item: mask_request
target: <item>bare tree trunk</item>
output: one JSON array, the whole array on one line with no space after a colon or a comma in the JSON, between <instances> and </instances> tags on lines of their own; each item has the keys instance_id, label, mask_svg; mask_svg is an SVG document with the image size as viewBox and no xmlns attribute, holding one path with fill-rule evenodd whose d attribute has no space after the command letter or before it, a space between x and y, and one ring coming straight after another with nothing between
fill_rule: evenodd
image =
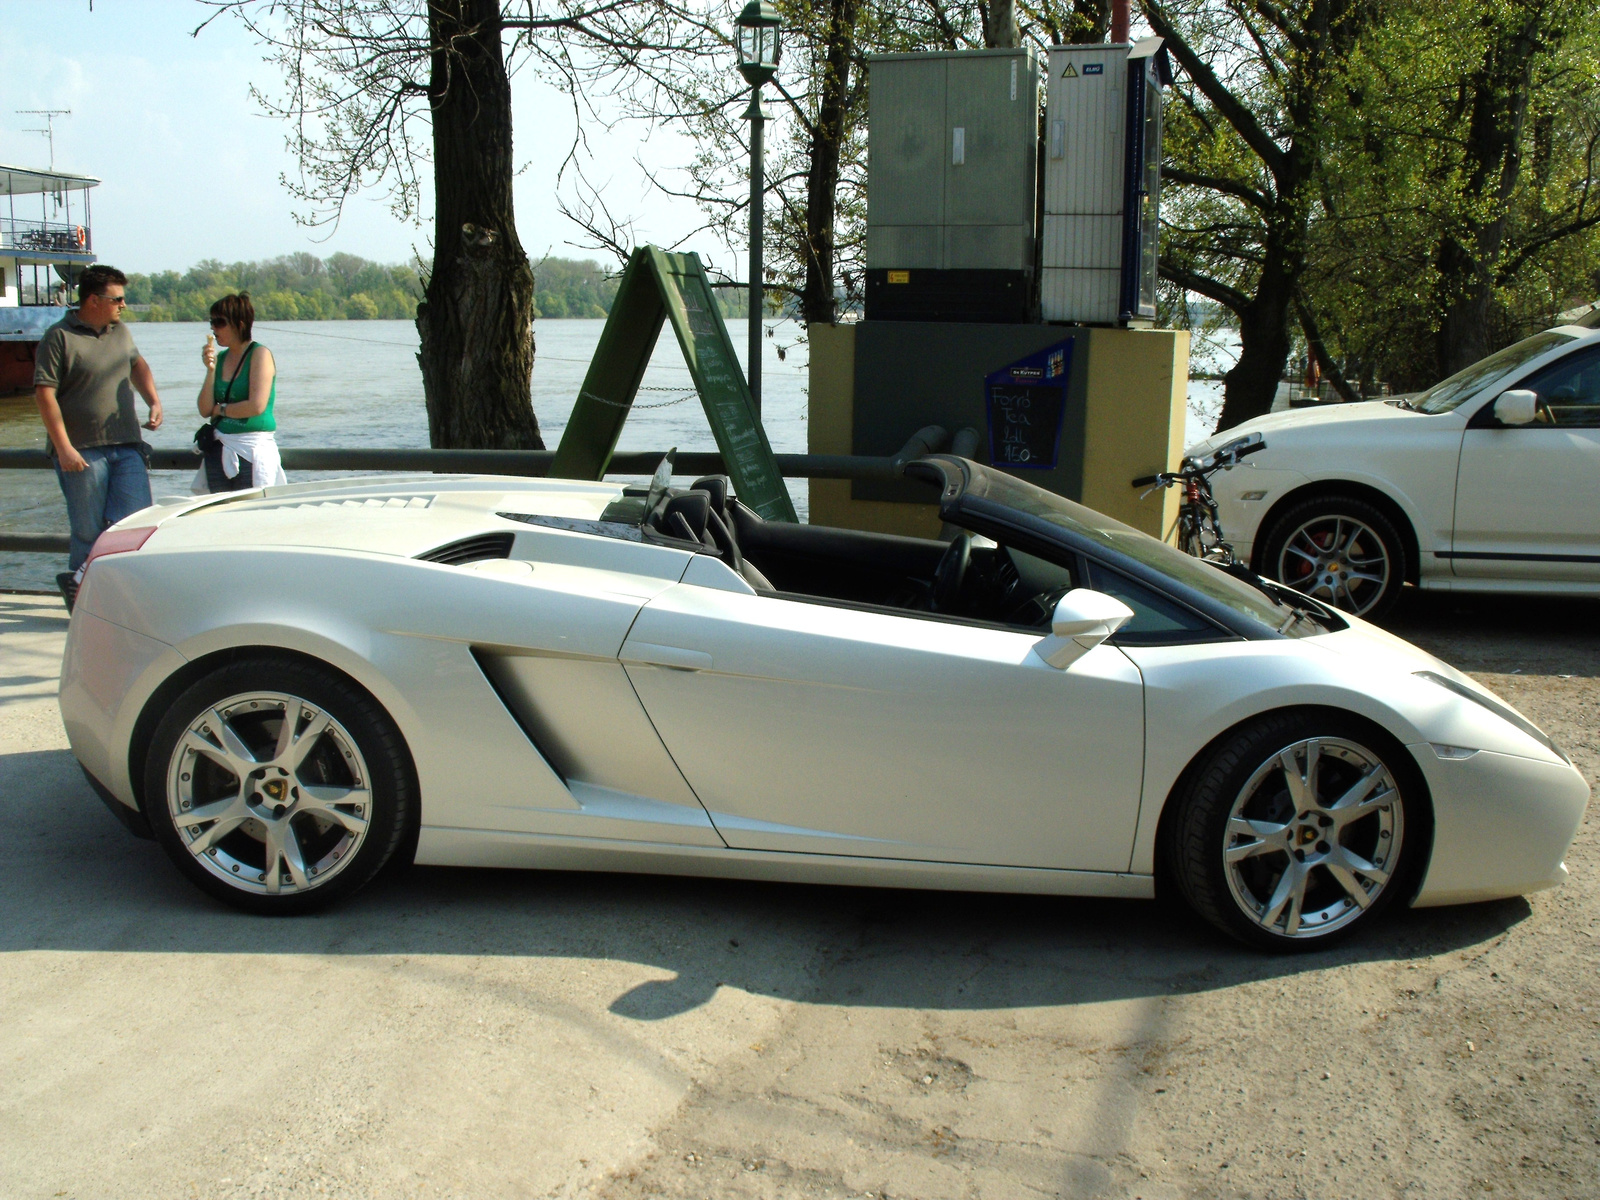
<instances>
[{"instance_id":1,"label":"bare tree trunk","mask_svg":"<svg viewBox=\"0 0 1600 1200\"><path fill-rule=\"evenodd\" d=\"M850 77L859 0L829 0L825 63L817 115L810 149L807 186L805 269L801 298L802 321L832 323L836 317L835 274L835 228L841 152L845 115L849 100Z\"/></svg>"},{"instance_id":2,"label":"bare tree trunk","mask_svg":"<svg viewBox=\"0 0 1600 1200\"><path fill-rule=\"evenodd\" d=\"M419 356L433 447L544 449L530 397L534 344L532 331L534 278L514 226L511 93L502 55L500 0L427 0L432 54L428 91L432 117L436 210L434 263L416 321L422 339Z\"/></svg>"},{"instance_id":3,"label":"bare tree trunk","mask_svg":"<svg viewBox=\"0 0 1600 1200\"><path fill-rule=\"evenodd\" d=\"M1465 150L1467 179L1462 198L1468 214L1458 229L1444 235L1436 255L1442 304L1437 341L1439 376L1449 376L1484 357L1492 350L1489 324L1496 269L1504 247L1511 198L1520 172L1520 150L1531 83L1532 60L1542 49L1540 36L1545 6L1536 2L1519 6L1526 9L1523 21L1494 35L1479 69L1463 83L1470 98ZM1484 220L1478 216L1487 207L1492 214Z\"/></svg>"},{"instance_id":4,"label":"bare tree trunk","mask_svg":"<svg viewBox=\"0 0 1600 1200\"><path fill-rule=\"evenodd\" d=\"M1288 323L1293 307L1296 274L1283 263L1268 260L1250 302L1237 312L1240 332L1241 353L1237 363L1224 375L1224 403L1216 427L1219 432L1269 411L1291 349Z\"/></svg>"},{"instance_id":5,"label":"bare tree trunk","mask_svg":"<svg viewBox=\"0 0 1600 1200\"><path fill-rule=\"evenodd\" d=\"M984 29L985 46L989 48L1017 48L1020 44L1020 31L1016 22L1014 0L990 0L985 10Z\"/></svg>"},{"instance_id":6,"label":"bare tree trunk","mask_svg":"<svg viewBox=\"0 0 1600 1200\"><path fill-rule=\"evenodd\" d=\"M1269 411L1292 347L1290 323L1298 320L1297 297L1306 265L1307 236L1310 225L1310 190L1322 157L1321 91L1340 69L1374 14L1348 0L1314 0L1303 12L1295 35L1302 48L1284 84L1287 95L1281 128L1270 132L1187 42L1157 0L1143 0L1147 19L1200 89L1261 160L1270 176L1271 188L1258 188L1252 183L1219 180L1168 169L1164 177L1247 197L1262 221L1258 272L1249 292L1196 277L1176 264L1162 263L1162 275L1219 300L1237 313L1242 351L1236 365L1224 376L1224 401L1217 428L1226 429Z\"/></svg>"},{"instance_id":7,"label":"bare tree trunk","mask_svg":"<svg viewBox=\"0 0 1600 1200\"><path fill-rule=\"evenodd\" d=\"M1344 402L1353 402L1361 399L1361 394L1347 379L1341 366L1328 349L1315 315L1302 295L1298 295L1294 301L1301 328L1311 356L1317 363L1322 376L1328 380Z\"/></svg>"}]
</instances>

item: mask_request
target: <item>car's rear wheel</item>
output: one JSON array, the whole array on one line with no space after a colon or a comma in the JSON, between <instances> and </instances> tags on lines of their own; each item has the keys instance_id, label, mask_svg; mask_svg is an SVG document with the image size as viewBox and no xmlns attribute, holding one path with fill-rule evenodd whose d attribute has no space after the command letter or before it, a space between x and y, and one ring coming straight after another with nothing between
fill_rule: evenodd
<instances>
[{"instance_id":1,"label":"car's rear wheel","mask_svg":"<svg viewBox=\"0 0 1600 1200\"><path fill-rule=\"evenodd\" d=\"M258 659L231 663L199 680L179 696L157 727L145 774L145 807L156 837L183 873L208 893L248 911L271 914L301 913L345 897L369 881L400 846L417 819L416 788L401 735L388 714L369 696L332 670L296 660Z\"/></svg>"},{"instance_id":2,"label":"car's rear wheel","mask_svg":"<svg viewBox=\"0 0 1600 1200\"><path fill-rule=\"evenodd\" d=\"M1299 503L1279 517L1264 540L1260 563L1264 575L1343 610L1372 620L1382 616L1393 606L1403 587L1408 568L1405 543L1391 519L1376 506L1351 496L1324 496Z\"/></svg>"},{"instance_id":3,"label":"car's rear wheel","mask_svg":"<svg viewBox=\"0 0 1600 1200\"><path fill-rule=\"evenodd\" d=\"M1291 951L1321 947L1374 923L1395 898L1411 889L1427 838L1428 812L1417 775L1402 749L1356 721L1318 712L1264 717L1239 729L1198 765L1178 803L1166 842L1169 871L1192 908L1215 926L1239 940L1266 950Z\"/></svg>"}]
</instances>

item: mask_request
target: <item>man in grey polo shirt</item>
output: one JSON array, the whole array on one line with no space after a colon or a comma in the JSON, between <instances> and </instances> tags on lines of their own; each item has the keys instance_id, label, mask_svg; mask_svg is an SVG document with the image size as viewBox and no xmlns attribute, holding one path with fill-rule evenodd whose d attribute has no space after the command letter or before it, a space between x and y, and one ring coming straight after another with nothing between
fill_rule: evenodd
<instances>
[{"instance_id":1,"label":"man in grey polo shirt","mask_svg":"<svg viewBox=\"0 0 1600 1200\"><path fill-rule=\"evenodd\" d=\"M37 349L34 381L36 400L50 443L59 482L66 500L70 527L70 572L57 578L70 605L75 588L74 577L102 530L152 503L144 445L133 398L135 390L144 397L150 413L143 427L154 431L162 424L162 407L152 373L120 319L125 305L126 276L115 268L99 264L85 269L78 280L80 306L47 330Z\"/></svg>"}]
</instances>

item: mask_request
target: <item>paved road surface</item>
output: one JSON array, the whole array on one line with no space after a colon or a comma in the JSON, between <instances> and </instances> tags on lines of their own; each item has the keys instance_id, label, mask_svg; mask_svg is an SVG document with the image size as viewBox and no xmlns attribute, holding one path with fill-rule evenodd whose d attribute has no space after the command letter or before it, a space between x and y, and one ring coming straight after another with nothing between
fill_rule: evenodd
<instances>
[{"instance_id":1,"label":"paved road surface","mask_svg":"<svg viewBox=\"0 0 1600 1200\"><path fill-rule=\"evenodd\" d=\"M90 793L69 756L52 697L65 622L56 601L0 595L0 1197L726 1197L1340 1197L1587 1196L1600 1191L1600 858L1592 815L1569 861L1575 878L1564 890L1514 902L1402 915L1382 934L1336 952L1276 961L1240 950L1159 905L776 886L587 875L414 870L325 915L283 922L249 918L213 905L177 877L152 844L130 839ZM1398 626L1499 688L1571 749L1593 782L1600 762L1600 606L1414 604Z\"/></svg>"}]
</instances>

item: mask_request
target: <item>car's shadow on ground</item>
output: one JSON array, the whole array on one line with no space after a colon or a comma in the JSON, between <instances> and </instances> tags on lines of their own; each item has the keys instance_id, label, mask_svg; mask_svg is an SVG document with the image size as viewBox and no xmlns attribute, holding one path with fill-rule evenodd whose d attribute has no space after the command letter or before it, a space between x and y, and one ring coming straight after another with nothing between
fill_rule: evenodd
<instances>
[{"instance_id":1,"label":"car's shadow on ground","mask_svg":"<svg viewBox=\"0 0 1600 1200\"><path fill-rule=\"evenodd\" d=\"M1386 629L1466 670L1568 675L1587 678L1600 676L1600 600L1551 596L1425 592L1408 586L1394 609L1381 623Z\"/></svg>"},{"instance_id":2,"label":"car's shadow on ground","mask_svg":"<svg viewBox=\"0 0 1600 1200\"><path fill-rule=\"evenodd\" d=\"M724 986L805 1003L938 1009L1031 1008L1204 991L1368 961L1399 960L1457 950L1493 939L1530 914L1521 899L1453 909L1397 910L1375 933L1334 949L1286 957L1264 956L1228 942L1173 904L752 883L650 876L417 868L392 872L348 902L308 918L266 919L242 915L204 897L179 876L156 845L130 837L91 794L67 751L0 757L0 950L213 954L506 956L628 961L660 972L610 1002L612 1013L639 1020L662 1019L700 1006Z\"/></svg>"}]
</instances>

